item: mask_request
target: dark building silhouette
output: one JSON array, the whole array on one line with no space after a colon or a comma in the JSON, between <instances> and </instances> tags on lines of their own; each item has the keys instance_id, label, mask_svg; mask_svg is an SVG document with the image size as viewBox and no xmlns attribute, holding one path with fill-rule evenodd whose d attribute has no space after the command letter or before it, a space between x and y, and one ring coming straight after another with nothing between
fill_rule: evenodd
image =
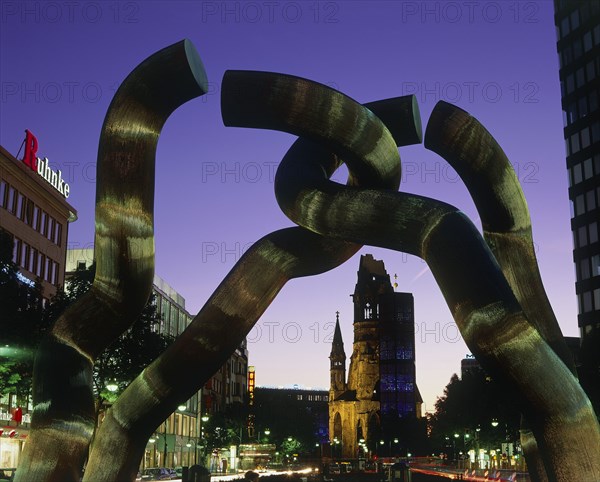
<instances>
[{"instance_id":1,"label":"dark building silhouette","mask_svg":"<svg viewBox=\"0 0 600 482\"><path fill-rule=\"evenodd\" d=\"M296 438L309 447L314 447L316 443L322 443L328 441L328 405L329 395L326 390L318 390L294 388L289 389L281 388L257 387L254 390L254 400L253 409L255 416L255 434L257 441L279 445L289 437ZM265 431L269 431L269 436L265 435Z\"/></svg>"},{"instance_id":2,"label":"dark building silhouette","mask_svg":"<svg viewBox=\"0 0 600 482\"><path fill-rule=\"evenodd\" d=\"M371 448L381 441L391 450L391 439L405 447L409 442L397 440L400 434L395 431L399 420L420 418L422 400L416 384L415 365L414 305L412 293L395 293L383 263L369 255L363 255L360 260L357 282L353 296L354 312L354 340L347 380L345 367L346 357L338 317L336 323L330 358L329 434L333 444L333 451L346 458L357 457L366 450L364 446Z\"/></svg>"},{"instance_id":3,"label":"dark building silhouette","mask_svg":"<svg viewBox=\"0 0 600 482\"><path fill-rule=\"evenodd\" d=\"M555 0L555 22L557 34L557 48L560 66L559 74L561 89L565 144L569 183L569 197L572 208L571 224L574 243L573 256L576 274L576 292L578 300L578 323L581 335L580 369L580 379L595 405L597 413L600 406L600 305L600 244L599 239L600 203L600 3L596 0Z\"/></svg>"},{"instance_id":4,"label":"dark building silhouette","mask_svg":"<svg viewBox=\"0 0 600 482\"><path fill-rule=\"evenodd\" d=\"M480 364L477 360L473 355L467 354L466 357L461 360L461 379L465 377L465 374L470 373L474 373L480 371L484 371Z\"/></svg>"}]
</instances>

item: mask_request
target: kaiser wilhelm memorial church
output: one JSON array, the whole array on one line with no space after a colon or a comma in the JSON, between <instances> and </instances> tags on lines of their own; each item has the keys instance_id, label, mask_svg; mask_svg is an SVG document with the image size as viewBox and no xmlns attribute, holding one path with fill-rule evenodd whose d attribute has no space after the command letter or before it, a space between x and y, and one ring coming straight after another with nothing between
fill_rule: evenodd
<instances>
[{"instance_id":1,"label":"kaiser wilhelm memorial church","mask_svg":"<svg viewBox=\"0 0 600 482\"><path fill-rule=\"evenodd\" d=\"M330 358L329 429L333 449L338 457L347 458L363 457L367 450L372 450L382 441L391 449L391 440L398 444L398 435L392 432L401 419L420 418L422 401L416 384L415 363L415 343L414 302L412 294L395 292L385 268L383 261L375 260L371 254L361 256L356 287L352 296L354 305L354 339L347 380L346 375L346 358L338 317L336 323Z\"/></svg>"}]
</instances>

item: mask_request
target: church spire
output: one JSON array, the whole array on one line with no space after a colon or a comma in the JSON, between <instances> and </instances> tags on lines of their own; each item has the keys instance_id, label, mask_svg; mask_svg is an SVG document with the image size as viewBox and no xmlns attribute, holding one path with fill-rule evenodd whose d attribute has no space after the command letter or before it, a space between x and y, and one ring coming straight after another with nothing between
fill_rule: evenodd
<instances>
[{"instance_id":1,"label":"church spire","mask_svg":"<svg viewBox=\"0 0 600 482\"><path fill-rule=\"evenodd\" d=\"M339 323L339 310L336 314L336 322L330 357L330 397L333 399L346 390L346 370L345 366L346 362L346 356L344 349L341 331Z\"/></svg>"},{"instance_id":2,"label":"church spire","mask_svg":"<svg viewBox=\"0 0 600 482\"><path fill-rule=\"evenodd\" d=\"M332 346L332 354L334 348L340 346L343 353L343 343L341 331L339 323L339 311L336 311L336 322Z\"/></svg>"}]
</instances>

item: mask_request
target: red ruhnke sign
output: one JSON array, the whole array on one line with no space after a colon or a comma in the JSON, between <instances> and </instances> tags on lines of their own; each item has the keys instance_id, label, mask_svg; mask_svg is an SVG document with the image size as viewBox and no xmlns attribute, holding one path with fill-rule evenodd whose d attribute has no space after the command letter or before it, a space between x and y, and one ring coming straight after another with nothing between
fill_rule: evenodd
<instances>
[{"instance_id":1,"label":"red ruhnke sign","mask_svg":"<svg viewBox=\"0 0 600 482\"><path fill-rule=\"evenodd\" d=\"M44 158L42 159L36 156L38 148L38 142L36 137L28 130L26 130L25 151L23 162L39 175L43 178L66 198L68 198L70 193L70 186L62 177L62 172L59 170L54 171L50 166L48 158Z\"/></svg>"}]
</instances>

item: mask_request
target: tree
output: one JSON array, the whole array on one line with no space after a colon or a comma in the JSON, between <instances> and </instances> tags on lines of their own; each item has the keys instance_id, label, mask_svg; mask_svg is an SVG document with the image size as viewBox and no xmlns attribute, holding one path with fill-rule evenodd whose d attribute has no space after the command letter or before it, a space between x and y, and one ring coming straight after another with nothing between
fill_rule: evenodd
<instances>
[{"instance_id":1,"label":"tree","mask_svg":"<svg viewBox=\"0 0 600 482\"><path fill-rule=\"evenodd\" d=\"M162 319L157 310L154 293L152 294L142 312L130 328L101 353L94 365L93 372L94 391L97 397L96 406L96 418L106 403L112 404L118 396L140 372L162 353L173 342L173 337L159 333L158 328ZM92 285L96 270L94 263L86 268L78 268L67 281L65 290L60 290L53 299L45 313L48 320L55 321L62 312L88 292Z\"/></svg>"},{"instance_id":2,"label":"tree","mask_svg":"<svg viewBox=\"0 0 600 482\"><path fill-rule=\"evenodd\" d=\"M435 405L436 410L430 421L431 438L433 446L439 451L443 452L448 450L448 440L459 450L474 448L476 440L481 447L498 448L500 443L508 441L513 442L519 441L520 414L510 390L492 379L483 370L479 369L466 372L461 380L455 373L444 390L444 395L438 399Z\"/></svg>"},{"instance_id":3,"label":"tree","mask_svg":"<svg viewBox=\"0 0 600 482\"><path fill-rule=\"evenodd\" d=\"M243 434L246 428L248 411L246 406L240 403L235 403L227 407L225 411L216 413L210 416L209 420L204 425L205 441L208 452L221 448L242 443L243 439Z\"/></svg>"}]
</instances>

